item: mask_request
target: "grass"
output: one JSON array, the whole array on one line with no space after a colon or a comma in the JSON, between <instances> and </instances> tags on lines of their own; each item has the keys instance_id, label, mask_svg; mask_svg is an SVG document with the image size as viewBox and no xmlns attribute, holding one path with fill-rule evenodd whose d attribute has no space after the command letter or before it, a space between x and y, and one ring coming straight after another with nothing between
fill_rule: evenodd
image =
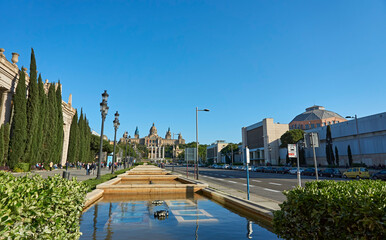
<instances>
[{"instance_id":1,"label":"grass","mask_svg":"<svg viewBox=\"0 0 386 240\"><path fill-rule=\"evenodd\" d=\"M129 168L128 168L116 171L115 172L114 174L109 174L101 175L100 179L93 178L84 181L82 182L89 186L90 191L94 190L95 189L97 185L110 180L127 171L133 168L133 167Z\"/></svg>"}]
</instances>

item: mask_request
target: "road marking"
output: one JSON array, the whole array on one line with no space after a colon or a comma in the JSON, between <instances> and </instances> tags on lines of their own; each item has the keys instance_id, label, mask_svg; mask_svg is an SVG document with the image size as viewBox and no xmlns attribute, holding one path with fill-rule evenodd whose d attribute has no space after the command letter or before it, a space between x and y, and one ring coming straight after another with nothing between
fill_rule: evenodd
<instances>
[{"instance_id":1,"label":"road marking","mask_svg":"<svg viewBox=\"0 0 386 240\"><path fill-rule=\"evenodd\" d=\"M269 184L274 185L276 185L281 186L282 184L277 183L269 182Z\"/></svg>"},{"instance_id":2,"label":"road marking","mask_svg":"<svg viewBox=\"0 0 386 240\"><path fill-rule=\"evenodd\" d=\"M257 182L261 182L263 181L257 180L253 180L252 181Z\"/></svg>"},{"instance_id":3,"label":"road marking","mask_svg":"<svg viewBox=\"0 0 386 240\"><path fill-rule=\"evenodd\" d=\"M263 188L264 190L274 192L281 192L279 191L267 188Z\"/></svg>"},{"instance_id":4,"label":"road marking","mask_svg":"<svg viewBox=\"0 0 386 240\"><path fill-rule=\"evenodd\" d=\"M237 185L237 182L231 181L227 181L231 183L236 183Z\"/></svg>"},{"instance_id":5,"label":"road marking","mask_svg":"<svg viewBox=\"0 0 386 240\"><path fill-rule=\"evenodd\" d=\"M245 180L245 178L239 178L237 179L244 180Z\"/></svg>"},{"instance_id":6,"label":"road marking","mask_svg":"<svg viewBox=\"0 0 386 240\"><path fill-rule=\"evenodd\" d=\"M251 187L256 187L253 185L248 185ZM241 185L247 186L247 184L243 184Z\"/></svg>"},{"instance_id":7,"label":"road marking","mask_svg":"<svg viewBox=\"0 0 386 240\"><path fill-rule=\"evenodd\" d=\"M226 181L224 179L218 178L217 179L217 180Z\"/></svg>"}]
</instances>

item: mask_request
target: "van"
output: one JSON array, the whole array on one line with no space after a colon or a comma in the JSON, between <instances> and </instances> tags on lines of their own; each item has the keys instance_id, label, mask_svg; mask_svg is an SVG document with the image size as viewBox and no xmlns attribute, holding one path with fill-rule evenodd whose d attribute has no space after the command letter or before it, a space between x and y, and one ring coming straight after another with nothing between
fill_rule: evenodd
<instances>
[{"instance_id":1,"label":"van","mask_svg":"<svg viewBox=\"0 0 386 240\"><path fill-rule=\"evenodd\" d=\"M358 179L365 178L370 178L370 176L369 172L366 168L362 167L356 167L354 168L350 168L346 171L343 174L343 178L354 178Z\"/></svg>"}]
</instances>

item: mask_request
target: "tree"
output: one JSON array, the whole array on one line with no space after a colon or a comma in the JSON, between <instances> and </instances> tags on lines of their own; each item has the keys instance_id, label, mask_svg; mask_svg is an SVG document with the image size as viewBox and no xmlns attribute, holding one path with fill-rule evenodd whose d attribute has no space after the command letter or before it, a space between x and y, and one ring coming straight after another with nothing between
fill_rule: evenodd
<instances>
[{"instance_id":1,"label":"tree","mask_svg":"<svg viewBox=\"0 0 386 240\"><path fill-rule=\"evenodd\" d=\"M351 168L353 161L352 154L350 145L348 145L347 151L348 157L349 165Z\"/></svg>"},{"instance_id":2,"label":"tree","mask_svg":"<svg viewBox=\"0 0 386 240\"><path fill-rule=\"evenodd\" d=\"M4 138L4 157L3 155L4 162L4 166L8 158L8 154L10 138L10 124L8 123L7 122L4 126L4 130L3 134Z\"/></svg>"},{"instance_id":3,"label":"tree","mask_svg":"<svg viewBox=\"0 0 386 240\"><path fill-rule=\"evenodd\" d=\"M16 166L17 163L21 161L24 155L25 148L26 144L27 131L26 126L27 128L26 103L26 94L25 75L24 71L19 71L19 80L16 88L16 92L14 96L14 112L12 120L11 132L9 152L8 166L12 169Z\"/></svg>"},{"instance_id":4,"label":"tree","mask_svg":"<svg viewBox=\"0 0 386 240\"><path fill-rule=\"evenodd\" d=\"M56 112L57 116L56 131L57 131L56 136L56 162L60 163L62 154L64 137L64 133L63 124L64 126L62 107L62 102L61 85L59 80L58 85L58 86L55 93L56 99Z\"/></svg>"},{"instance_id":5,"label":"tree","mask_svg":"<svg viewBox=\"0 0 386 240\"><path fill-rule=\"evenodd\" d=\"M296 143L304 138L304 131L300 129L292 129L290 130L285 132L280 138L281 142L281 146L279 147L286 148L288 147L288 144L296 144Z\"/></svg>"},{"instance_id":6,"label":"tree","mask_svg":"<svg viewBox=\"0 0 386 240\"><path fill-rule=\"evenodd\" d=\"M29 81L28 90L28 95L26 111L27 111L27 135L26 142L25 157L25 161L26 161L32 164L35 163L36 152L37 142L38 140L37 135L39 120L39 91L37 81L37 75L35 55L33 49L31 49L30 77Z\"/></svg>"},{"instance_id":7,"label":"tree","mask_svg":"<svg viewBox=\"0 0 386 240\"><path fill-rule=\"evenodd\" d=\"M227 164L232 163L232 153L234 154L238 152L239 151L238 146L237 144L233 143L229 143L228 145L221 150L221 152L226 158L226 162Z\"/></svg>"},{"instance_id":8,"label":"tree","mask_svg":"<svg viewBox=\"0 0 386 240\"><path fill-rule=\"evenodd\" d=\"M333 150L332 146L332 142L331 129L330 125L327 126L326 137L326 158L329 166L330 165L334 165L335 162Z\"/></svg>"},{"instance_id":9,"label":"tree","mask_svg":"<svg viewBox=\"0 0 386 240\"><path fill-rule=\"evenodd\" d=\"M300 165L306 165L305 149L302 147L301 149L300 147L299 154L299 159Z\"/></svg>"},{"instance_id":10,"label":"tree","mask_svg":"<svg viewBox=\"0 0 386 240\"><path fill-rule=\"evenodd\" d=\"M59 163L56 158L57 154L56 152L57 148L57 126L58 118L56 100L55 88L55 84L54 83L50 85L48 93L47 112L47 120L46 124L47 132L46 130L45 149L46 152L43 160L46 164L51 162L55 163Z\"/></svg>"},{"instance_id":11,"label":"tree","mask_svg":"<svg viewBox=\"0 0 386 240\"><path fill-rule=\"evenodd\" d=\"M335 146L335 158L336 164L339 168L339 155L337 146Z\"/></svg>"},{"instance_id":12,"label":"tree","mask_svg":"<svg viewBox=\"0 0 386 240\"><path fill-rule=\"evenodd\" d=\"M86 160L84 158L85 154L84 149L86 142L85 144L84 126L84 120L83 111L81 108L80 118L79 116L78 125L78 132L79 142L78 140L79 148L78 154L77 156L77 160L83 162Z\"/></svg>"},{"instance_id":13,"label":"tree","mask_svg":"<svg viewBox=\"0 0 386 240\"><path fill-rule=\"evenodd\" d=\"M44 87L42 80L41 74L39 74L38 81L39 103L39 104L38 127L36 135L36 143L35 141L36 146L34 148L35 150L34 155L35 163L40 162L46 150L45 145L45 141L46 133L49 129L45 128L47 121L47 95L45 94Z\"/></svg>"},{"instance_id":14,"label":"tree","mask_svg":"<svg viewBox=\"0 0 386 240\"><path fill-rule=\"evenodd\" d=\"M74 163L77 161L76 156L77 158L79 144L78 141L78 126L77 121L78 123L78 119L77 110L74 116L73 116L70 128L69 144L68 149L67 161L70 163Z\"/></svg>"},{"instance_id":15,"label":"tree","mask_svg":"<svg viewBox=\"0 0 386 240\"><path fill-rule=\"evenodd\" d=\"M0 130L0 166L4 166L5 165L4 156L4 144L5 146L4 141L4 125L5 124L1 125Z\"/></svg>"}]
</instances>

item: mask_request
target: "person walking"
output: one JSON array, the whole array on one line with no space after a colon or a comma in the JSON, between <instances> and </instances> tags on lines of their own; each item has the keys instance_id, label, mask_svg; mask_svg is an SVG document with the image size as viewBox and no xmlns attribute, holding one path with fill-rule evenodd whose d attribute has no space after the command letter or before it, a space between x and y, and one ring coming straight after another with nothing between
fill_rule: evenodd
<instances>
[{"instance_id":1,"label":"person walking","mask_svg":"<svg viewBox=\"0 0 386 240\"><path fill-rule=\"evenodd\" d=\"M53 164L52 160L49 165L50 169L51 172L52 170Z\"/></svg>"}]
</instances>

